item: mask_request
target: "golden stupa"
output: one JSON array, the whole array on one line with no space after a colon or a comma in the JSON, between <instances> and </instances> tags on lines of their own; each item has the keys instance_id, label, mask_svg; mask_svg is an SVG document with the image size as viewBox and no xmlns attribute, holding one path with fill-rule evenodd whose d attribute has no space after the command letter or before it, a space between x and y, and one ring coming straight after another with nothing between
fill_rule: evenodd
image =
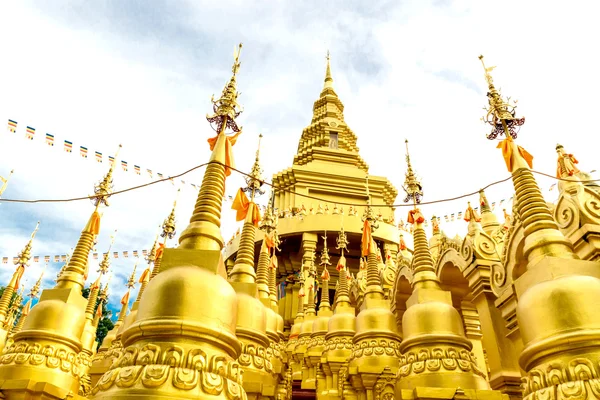
<instances>
[{"instance_id":1,"label":"golden stupa","mask_svg":"<svg viewBox=\"0 0 600 400\"><path fill-rule=\"evenodd\" d=\"M241 44L236 53L231 76L207 119L217 133L208 141L211 153L192 216L175 249L167 246L175 234L175 205L163 224L139 279L132 271L117 322L99 347L96 343L96 330L103 310L97 303L108 296L108 284L100 284L110 267L108 256L101 260L97 276L88 282L89 256L100 227L99 206L107 206L111 192L114 163L92 197L96 206L54 288L43 288L38 304L33 304L41 289L41 277L31 289L24 307L20 280L30 261L34 233L15 263L17 268L0 298L0 399L261 399L383 400L396 399L583 400L600 398L600 315L593 300L600 295L600 186L577 167L578 160L561 145L556 145L559 198L555 204L545 202L531 169L532 156L515 142L517 129L526 121L516 116L515 106L502 98L484 64L489 109L485 120L493 128L487 139L497 139L516 192L512 214L504 210L504 221L499 221L482 190L476 208L465 200L465 237L447 238L434 215L429 240L424 227L428 222L420 206L423 190L412 166L406 142L405 202L410 202L410 233L394 219L397 191L385 177L372 176L356 145L357 138L344 121L344 106L335 91L328 54L323 90L314 105L312 122L303 130L292 166L273 176L270 198L262 213L255 199L265 193L259 153L232 205L244 227L226 244L220 230L226 178L233 172L234 145L241 130L237 120L242 110L237 102ZM403 240L412 234L412 250ZM90 287L87 300L82 295L83 287Z\"/></svg>"}]
</instances>

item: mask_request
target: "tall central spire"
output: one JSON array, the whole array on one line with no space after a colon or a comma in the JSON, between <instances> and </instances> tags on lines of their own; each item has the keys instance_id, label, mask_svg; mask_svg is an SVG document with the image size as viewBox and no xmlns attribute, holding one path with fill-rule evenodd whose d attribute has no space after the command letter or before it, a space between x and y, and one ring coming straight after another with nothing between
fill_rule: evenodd
<instances>
[{"instance_id":1,"label":"tall central spire","mask_svg":"<svg viewBox=\"0 0 600 400\"><path fill-rule=\"evenodd\" d=\"M302 165L319 158L330 160L334 157L337 163L346 163L354 165L366 172L368 167L364 160L358 155L357 137L349 128L344 119L344 106L333 87L333 79L331 71L331 57L328 50L326 60L326 68L324 82L319 98L315 102L313 108L313 114L310 126L304 129L299 143L297 153L294 159L294 164ZM339 153L324 155L318 149L323 151L336 150L344 150L349 153Z\"/></svg>"}]
</instances>

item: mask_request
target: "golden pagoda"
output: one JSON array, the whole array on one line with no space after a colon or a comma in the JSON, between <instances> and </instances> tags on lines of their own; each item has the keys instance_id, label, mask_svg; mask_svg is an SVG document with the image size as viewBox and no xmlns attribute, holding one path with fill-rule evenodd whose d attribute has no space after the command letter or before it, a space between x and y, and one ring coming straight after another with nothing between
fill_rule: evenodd
<instances>
[{"instance_id":1,"label":"golden pagoda","mask_svg":"<svg viewBox=\"0 0 600 400\"><path fill-rule=\"evenodd\" d=\"M41 285L41 276L16 322L23 297L18 285L30 259L33 236L16 261L17 268L0 299L0 348L7 342L0 356L0 399L201 399L438 400L449 399L516 400L599 399L600 317L593 300L600 295L600 185L578 167L579 161L561 145L556 146L559 199L553 204L546 203L533 175L531 154L516 144L517 131L526 121L516 116L515 105L502 98L484 64L489 106L485 120L493 128L487 139L502 139L498 145L515 187L513 211L504 210L504 222L498 219L483 190L464 201L463 236L447 237L439 218L424 219L423 188L413 169L406 140L405 202L409 202L408 225L394 217L397 191L387 178L371 176L357 148L357 138L344 121L344 106L335 91L328 54L324 85L314 106L312 122L302 132L292 166L273 176L271 195L261 218L256 198L265 191L258 152L232 207L243 225L226 246L220 230L226 178L234 171L233 147L240 132L237 85L241 44L235 53L232 75L207 118L217 135L208 140L211 152L189 225L180 235L178 248L167 248L175 233L175 205L162 225L139 280L133 267L116 325L96 351L96 332L109 285L100 283L109 269L109 252L104 254L87 300L81 295L89 270L88 256L99 230L99 208L111 195L113 164L92 197L96 207L54 288L43 290L40 301L32 307ZM141 285L128 315L131 291L137 282ZM431 236L425 232L431 222Z\"/></svg>"}]
</instances>

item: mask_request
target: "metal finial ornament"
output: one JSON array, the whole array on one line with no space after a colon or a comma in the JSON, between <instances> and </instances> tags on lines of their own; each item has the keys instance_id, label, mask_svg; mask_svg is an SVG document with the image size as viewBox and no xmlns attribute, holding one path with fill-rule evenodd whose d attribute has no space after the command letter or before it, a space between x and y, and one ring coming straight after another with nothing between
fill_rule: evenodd
<instances>
[{"instance_id":1,"label":"metal finial ornament","mask_svg":"<svg viewBox=\"0 0 600 400\"><path fill-rule=\"evenodd\" d=\"M490 72L496 67L486 67L483 58L483 55L478 56L481 61L485 72L485 78L488 84L488 90L487 95L489 104L489 108L486 109L487 115L481 119L492 126L492 132L486 136L488 139L493 140L503 135L516 139L519 127L525 123L525 118L517 118L515 110L517 101L511 102L510 96L506 100L503 100L499 91L495 87Z\"/></svg>"},{"instance_id":2,"label":"metal finial ornament","mask_svg":"<svg viewBox=\"0 0 600 400\"><path fill-rule=\"evenodd\" d=\"M407 171L405 175L405 182L402 188L405 191L406 195L404 202L408 202L412 199L413 204L416 208L416 204L420 204L423 196L422 186L415 174L412 168L408 147L408 140L405 140L406 150L406 155Z\"/></svg>"},{"instance_id":3,"label":"metal finial ornament","mask_svg":"<svg viewBox=\"0 0 600 400\"><path fill-rule=\"evenodd\" d=\"M172 210L169 216L164 221L161 227L162 231L160 234L161 237L171 239L175 236L176 232L175 213L176 208L177 200L175 200ZM178 194L180 191L178 189Z\"/></svg>"},{"instance_id":4,"label":"metal finial ornament","mask_svg":"<svg viewBox=\"0 0 600 400\"><path fill-rule=\"evenodd\" d=\"M103 257L99 264L99 268L98 268L97 272L104 275L105 274L109 271L110 265L110 251L115 241L117 230L115 230L113 234L110 236L111 240L109 247L106 253L104 253Z\"/></svg>"},{"instance_id":5,"label":"metal finial ornament","mask_svg":"<svg viewBox=\"0 0 600 400\"><path fill-rule=\"evenodd\" d=\"M337 244L336 249L342 250L341 251L343 255L344 250L347 250L348 244L349 246L349 241L347 240L347 236L342 226L338 235L338 238L336 238L336 242Z\"/></svg>"},{"instance_id":6,"label":"metal finial ornament","mask_svg":"<svg viewBox=\"0 0 600 400\"><path fill-rule=\"evenodd\" d=\"M320 265L325 267L326 269L328 265L332 265L328 251L327 240L327 231L325 231L323 236L322 237L324 241L324 246L321 255Z\"/></svg>"},{"instance_id":7,"label":"metal finial ornament","mask_svg":"<svg viewBox=\"0 0 600 400\"><path fill-rule=\"evenodd\" d=\"M37 281L31 289L28 295L32 300L38 298L43 277L48 264L46 263L44 268L43 269L41 274Z\"/></svg>"},{"instance_id":8,"label":"metal finial ornament","mask_svg":"<svg viewBox=\"0 0 600 400\"><path fill-rule=\"evenodd\" d=\"M237 92L236 77L241 65L239 58L242 46L241 42L234 52L234 63L232 69L233 75L225 87L220 98L216 100L212 96L213 110L214 114L206 116L207 120L216 132L221 133L229 129L233 132L240 132L241 129L234 120L243 112L243 108L237 103L237 97L241 94Z\"/></svg>"},{"instance_id":9,"label":"metal finial ornament","mask_svg":"<svg viewBox=\"0 0 600 400\"><path fill-rule=\"evenodd\" d=\"M249 194L252 202L255 196L263 195L266 192L261 188L264 184L262 174L263 170L260 166L259 159L261 139L263 138L262 134L259 134L259 140L258 147L256 153L255 161L249 174L245 176L245 180L247 187L242 189L244 192Z\"/></svg>"},{"instance_id":10,"label":"metal finial ornament","mask_svg":"<svg viewBox=\"0 0 600 400\"><path fill-rule=\"evenodd\" d=\"M109 158L110 167L108 172L101 182L95 185L94 190L94 195L92 198L92 202L97 208L101 205L109 206L108 199L112 193L113 185L113 174L117 158L122 147L121 143L111 163Z\"/></svg>"},{"instance_id":11,"label":"metal finial ornament","mask_svg":"<svg viewBox=\"0 0 600 400\"><path fill-rule=\"evenodd\" d=\"M127 288L130 289L134 288L136 283L135 276L138 263L138 261L136 261L134 265L134 267L132 273L129 278L126 285Z\"/></svg>"},{"instance_id":12,"label":"metal finial ornament","mask_svg":"<svg viewBox=\"0 0 600 400\"><path fill-rule=\"evenodd\" d=\"M361 219L363 221L368 220L371 227L371 231L374 232L379 226L378 220L373 211L371 204L371 197L369 189L369 177L367 173L366 178L366 184L367 206L363 215Z\"/></svg>"},{"instance_id":13,"label":"metal finial ornament","mask_svg":"<svg viewBox=\"0 0 600 400\"><path fill-rule=\"evenodd\" d=\"M277 229L277 219L273 209L274 199L274 192L272 189L269 203L267 206L259 225L259 229L263 231L267 234L269 234Z\"/></svg>"}]
</instances>

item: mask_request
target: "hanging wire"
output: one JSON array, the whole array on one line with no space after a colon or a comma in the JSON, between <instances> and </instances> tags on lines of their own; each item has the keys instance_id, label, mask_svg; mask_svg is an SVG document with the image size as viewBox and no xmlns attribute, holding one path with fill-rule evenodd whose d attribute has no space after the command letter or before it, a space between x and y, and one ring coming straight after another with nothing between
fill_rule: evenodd
<instances>
[{"instance_id":1,"label":"hanging wire","mask_svg":"<svg viewBox=\"0 0 600 400\"><path fill-rule=\"evenodd\" d=\"M226 165L218 161L209 161L211 162L201 164L179 174L140 185L134 186L126 189L115 191L110 195L113 196L132 191L183 176L198 169L213 163ZM29 200L0 198L0 202L13 203L58 203L69 202L93 199L94 195L63 199L43 199ZM479 194L479 191L505 182L511 179L512 175L506 178L495 181L475 191L464 194L458 196L429 201L420 203L420 205L427 205L453 201ZM262 181L262 183L273 188L275 190L281 192L287 192L295 195L301 197L318 201L328 202L328 200L320 197L299 193L289 189L283 188L266 181ZM538 171L532 170L533 173L560 181L572 181L571 179L558 177ZM373 204L372 207L412 207L412 204L395 204L391 205L385 204ZM364 206L364 203L335 202L336 204L346 206ZM250 174L229 166L228 168L246 177L250 177ZM591 179L578 182L582 183L600 182L600 179Z\"/></svg>"}]
</instances>

